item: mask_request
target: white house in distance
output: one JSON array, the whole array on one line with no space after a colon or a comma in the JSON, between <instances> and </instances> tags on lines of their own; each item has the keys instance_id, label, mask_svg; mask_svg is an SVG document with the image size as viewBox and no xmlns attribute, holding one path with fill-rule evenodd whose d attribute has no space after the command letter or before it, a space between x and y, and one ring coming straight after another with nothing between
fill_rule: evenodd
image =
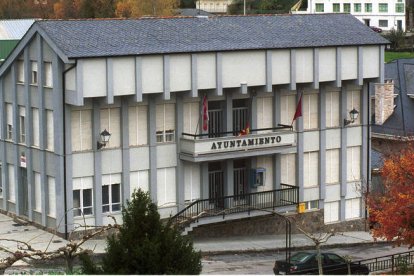
<instances>
[{"instance_id":1,"label":"white house in distance","mask_svg":"<svg viewBox=\"0 0 414 276\"><path fill-rule=\"evenodd\" d=\"M223 14L227 13L228 6L232 3L232 0L197 0L196 3L196 8L207 12L214 13Z\"/></svg>"},{"instance_id":2,"label":"white house in distance","mask_svg":"<svg viewBox=\"0 0 414 276\"><path fill-rule=\"evenodd\" d=\"M385 0L387 1L369 0L307 0L308 4L306 12L300 11L296 11L293 13L307 13L311 14L328 13L350 13L366 25L379 27L384 30L398 29L405 31L406 29L406 18L405 14L406 8L405 0Z\"/></svg>"},{"instance_id":3,"label":"white house in distance","mask_svg":"<svg viewBox=\"0 0 414 276\"><path fill-rule=\"evenodd\" d=\"M0 68L0 186L0 210L67 234L78 223L101 225L111 222L107 214L121 218L120 209L135 189L140 188L149 192L162 217L195 212L222 215L226 209L249 216L245 208L271 208L278 212L295 212L299 202L306 212L320 214L322 224L340 224L364 218L363 186L369 178L368 87L370 82L383 83L385 39L348 14L321 14L317 15L228 16L207 18L154 18L119 20L41 20L35 22ZM303 112L290 127L299 101ZM359 111L359 117L351 119L350 113Z\"/></svg>"}]
</instances>

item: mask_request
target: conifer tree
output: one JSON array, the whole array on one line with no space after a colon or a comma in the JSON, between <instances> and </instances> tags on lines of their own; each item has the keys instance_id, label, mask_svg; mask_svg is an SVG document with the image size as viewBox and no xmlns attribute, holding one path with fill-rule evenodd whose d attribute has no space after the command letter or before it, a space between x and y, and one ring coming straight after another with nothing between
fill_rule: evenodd
<instances>
[{"instance_id":1,"label":"conifer tree","mask_svg":"<svg viewBox=\"0 0 414 276\"><path fill-rule=\"evenodd\" d=\"M160 219L156 204L152 203L149 194L139 190L133 193L131 200L127 202L127 207L122 209L123 224L120 229L119 233L110 236L107 240L107 248L101 264L97 266L92 263L88 256L83 256L83 272L87 274L199 274L201 271L201 254L193 249L192 242L186 237L181 236L180 232L168 223L164 224Z\"/></svg>"}]
</instances>

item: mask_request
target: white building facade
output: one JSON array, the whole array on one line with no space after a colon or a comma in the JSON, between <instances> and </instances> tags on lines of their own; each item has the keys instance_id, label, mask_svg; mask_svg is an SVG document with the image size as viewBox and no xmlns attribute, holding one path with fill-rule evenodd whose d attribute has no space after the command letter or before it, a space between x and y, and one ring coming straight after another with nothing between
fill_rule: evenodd
<instances>
[{"instance_id":1,"label":"white building facade","mask_svg":"<svg viewBox=\"0 0 414 276\"><path fill-rule=\"evenodd\" d=\"M308 0L308 5L306 13L314 14L323 13L349 13L353 15L367 26L375 26L388 31L393 29L406 31L406 18L405 14L406 8L405 0L368 1L348 0ZM299 14L304 12L295 12Z\"/></svg>"},{"instance_id":2,"label":"white building facade","mask_svg":"<svg viewBox=\"0 0 414 276\"><path fill-rule=\"evenodd\" d=\"M290 16L267 16L122 20L37 21L0 69L0 109L3 117L0 135L1 187L0 208L49 228L57 228L60 233L71 231L76 223L103 225L111 222L107 214L121 218L120 208L138 187L149 192L164 218L187 208L190 203L203 200L218 208L226 208L223 197L231 197L234 201L245 199L237 196L261 192L270 193L288 186L298 190L296 203L304 203L307 211L323 210L325 224L363 218L365 207L362 198L364 180L368 178L368 82L383 82L383 57L386 40L369 30L349 15L294 15ZM323 36L338 27L348 33L339 45L334 35ZM300 97L302 101L302 116L295 120L292 128L279 126L291 124ZM100 135L105 129L111 134L109 142L102 148L98 147ZM345 127L344 122L353 108L360 112L359 118ZM312 43L304 34L320 34L321 38ZM275 27L282 25L292 26L290 33ZM218 25L222 36L221 41L213 41L210 37L218 37ZM250 130L246 135L240 134L247 126ZM257 30L267 29L263 37ZM202 121L207 112L210 120ZM187 44L181 42L185 33Z\"/></svg>"},{"instance_id":3,"label":"white building facade","mask_svg":"<svg viewBox=\"0 0 414 276\"><path fill-rule=\"evenodd\" d=\"M227 13L228 9L228 7L232 2L232 0L197 0L196 3L196 8L199 9L203 10L207 12L214 13L223 14Z\"/></svg>"}]
</instances>

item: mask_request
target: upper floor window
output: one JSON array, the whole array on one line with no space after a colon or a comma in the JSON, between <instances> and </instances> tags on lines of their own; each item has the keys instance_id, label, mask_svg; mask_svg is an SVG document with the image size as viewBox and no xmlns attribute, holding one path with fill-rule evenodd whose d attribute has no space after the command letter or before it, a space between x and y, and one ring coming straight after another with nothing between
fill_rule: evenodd
<instances>
[{"instance_id":1,"label":"upper floor window","mask_svg":"<svg viewBox=\"0 0 414 276\"><path fill-rule=\"evenodd\" d=\"M318 12L324 12L324 4L322 3L316 3L315 6L315 11Z\"/></svg>"},{"instance_id":2,"label":"upper floor window","mask_svg":"<svg viewBox=\"0 0 414 276\"><path fill-rule=\"evenodd\" d=\"M26 114L25 107L19 107L19 143L25 143L26 141L26 135L25 126L26 128L25 118Z\"/></svg>"},{"instance_id":3,"label":"upper floor window","mask_svg":"<svg viewBox=\"0 0 414 276\"><path fill-rule=\"evenodd\" d=\"M24 73L24 61L20 60L18 60L17 63L17 82L20 83L24 83L25 74Z\"/></svg>"},{"instance_id":4,"label":"upper floor window","mask_svg":"<svg viewBox=\"0 0 414 276\"><path fill-rule=\"evenodd\" d=\"M302 108L303 112L303 127L305 130L312 129L317 129L319 124L318 123L319 119L318 113L319 115L318 108L318 95L317 93L314 93L310 94L303 94Z\"/></svg>"},{"instance_id":5,"label":"upper floor window","mask_svg":"<svg viewBox=\"0 0 414 276\"><path fill-rule=\"evenodd\" d=\"M39 113L39 109L37 108L32 108L32 116L33 134L33 146L39 147L40 143L40 132Z\"/></svg>"},{"instance_id":6,"label":"upper floor window","mask_svg":"<svg viewBox=\"0 0 414 276\"><path fill-rule=\"evenodd\" d=\"M365 12L370 13L372 12L372 3L366 3L364 4L365 10Z\"/></svg>"},{"instance_id":7,"label":"upper floor window","mask_svg":"<svg viewBox=\"0 0 414 276\"><path fill-rule=\"evenodd\" d=\"M354 12L361 12L361 3L355 3L354 6Z\"/></svg>"},{"instance_id":8,"label":"upper floor window","mask_svg":"<svg viewBox=\"0 0 414 276\"><path fill-rule=\"evenodd\" d=\"M6 110L6 117L7 124L6 135L6 139L11 140L13 139L13 109L12 104L8 103L5 104Z\"/></svg>"},{"instance_id":9,"label":"upper floor window","mask_svg":"<svg viewBox=\"0 0 414 276\"><path fill-rule=\"evenodd\" d=\"M388 20L379 20L379 27L388 27Z\"/></svg>"},{"instance_id":10,"label":"upper floor window","mask_svg":"<svg viewBox=\"0 0 414 276\"><path fill-rule=\"evenodd\" d=\"M334 3L333 6L333 12L340 12L340 4L338 3Z\"/></svg>"},{"instance_id":11,"label":"upper floor window","mask_svg":"<svg viewBox=\"0 0 414 276\"><path fill-rule=\"evenodd\" d=\"M105 128L110 134L111 132L111 138L108 143L107 142L106 148L111 148L120 147L121 139L120 141L121 136L120 123L120 108L104 108L106 109L101 109L100 113L100 117L101 127L100 131L103 131Z\"/></svg>"},{"instance_id":12,"label":"upper floor window","mask_svg":"<svg viewBox=\"0 0 414 276\"><path fill-rule=\"evenodd\" d=\"M395 5L395 9L396 13L402 13L406 12L404 10L404 3L396 3Z\"/></svg>"},{"instance_id":13,"label":"upper floor window","mask_svg":"<svg viewBox=\"0 0 414 276\"><path fill-rule=\"evenodd\" d=\"M338 127L340 126L339 105L339 100L340 94L337 90L332 92L327 92L326 95L325 107L326 115L326 127L329 128L334 127Z\"/></svg>"},{"instance_id":14,"label":"upper floor window","mask_svg":"<svg viewBox=\"0 0 414 276\"><path fill-rule=\"evenodd\" d=\"M157 143L174 142L175 128L175 104L160 104L156 106L156 139Z\"/></svg>"},{"instance_id":15,"label":"upper floor window","mask_svg":"<svg viewBox=\"0 0 414 276\"><path fill-rule=\"evenodd\" d=\"M53 80L52 79L52 63L50 62L45 62L44 65L44 70L45 74L44 79L44 86L48 87L52 87Z\"/></svg>"},{"instance_id":16,"label":"upper floor window","mask_svg":"<svg viewBox=\"0 0 414 276\"><path fill-rule=\"evenodd\" d=\"M346 13L350 13L351 11L351 4L349 3L344 3L343 6L343 10L344 8L343 12Z\"/></svg>"},{"instance_id":17,"label":"upper floor window","mask_svg":"<svg viewBox=\"0 0 414 276\"><path fill-rule=\"evenodd\" d=\"M148 144L147 140L147 130L148 126L147 121L147 115L148 109L146 105L137 105L135 106L130 106L128 109L129 136L129 143L131 146L144 145ZM186 118L186 116L183 117ZM183 113L186 114L188 113Z\"/></svg>"},{"instance_id":18,"label":"upper floor window","mask_svg":"<svg viewBox=\"0 0 414 276\"><path fill-rule=\"evenodd\" d=\"M355 109L360 112L361 112L360 105L360 91L358 90L354 90L352 91L348 91L347 96L347 113L346 113L349 117L349 112L353 109ZM350 124L355 125L361 124L360 123L360 121L362 116L358 116L358 118L352 123Z\"/></svg>"},{"instance_id":19,"label":"upper floor window","mask_svg":"<svg viewBox=\"0 0 414 276\"><path fill-rule=\"evenodd\" d=\"M304 184L304 188L318 186L319 180L318 182L319 172L319 152L315 151L313 152L305 152L304 155Z\"/></svg>"},{"instance_id":20,"label":"upper floor window","mask_svg":"<svg viewBox=\"0 0 414 276\"><path fill-rule=\"evenodd\" d=\"M71 115L71 124L72 146L72 151L79 151L92 150L92 110L85 109L83 110L72 110Z\"/></svg>"},{"instance_id":21,"label":"upper floor window","mask_svg":"<svg viewBox=\"0 0 414 276\"><path fill-rule=\"evenodd\" d=\"M46 116L47 134L46 149L52 151L54 150L54 126L53 111L51 110L46 110Z\"/></svg>"},{"instance_id":22,"label":"upper floor window","mask_svg":"<svg viewBox=\"0 0 414 276\"><path fill-rule=\"evenodd\" d=\"M292 124L292 120L296 110L297 103L296 99L296 95L291 94L287 94L285 95L281 95L281 101L280 99L281 107L280 105L281 113L281 124L291 125ZM294 130L296 129L296 124L293 124Z\"/></svg>"},{"instance_id":23,"label":"upper floor window","mask_svg":"<svg viewBox=\"0 0 414 276\"><path fill-rule=\"evenodd\" d=\"M379 3L379 12L388 12L388 4L386 3Z\"/></svg>"},{"instance_id":24,"label":"upper floor window","mask_svg":"<svg viewBox=\"0 0 414 276\"><path fill-rule=\"evenodd\" d=\"M34 85L36 85L38 82L38 67L37 62L33 61L31 63L31 81L30 83Z\"/></svg>"}]
</instances>

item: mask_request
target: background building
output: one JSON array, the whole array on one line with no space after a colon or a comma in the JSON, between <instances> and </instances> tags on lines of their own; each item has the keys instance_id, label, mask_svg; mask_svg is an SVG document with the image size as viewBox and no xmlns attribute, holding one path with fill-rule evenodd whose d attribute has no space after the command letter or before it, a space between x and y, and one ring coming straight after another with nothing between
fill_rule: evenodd
<instances>
[{"instance_id":1,"label":"background building","mask_svg":"<svg viewBox=\"0 0 414 276\"><path fill-rule=\"evenodd\" d=\"M109 213L120 219L121 206L136 187L149 191L163 218L203 201L199 211L225 209L234 206L266 206L270 201L276 210L285 212L288 205L303 203L306 210L321 212L322 225L357 220L364 216L363 190L364 180L369 178L368 153L368 86L370 82L383 82L383 57L386 40L362 24L351 15L329 14L319 15L266 16L121 20L78 20L36 21L0 68L0 108L3 119L0 126L1 195L0 202L1 209L63 233L71 230L85 219L87 224L100 225L110 222ZM293 128L279 126L291 124L299 101L303 115L294 122ZM351 122L349 112L355 109L361 115ZM100 136L111 133L109 141ZM298 192L292 195L283 194L290 190Z\"/></svg>"},{"instance_id":2,"label":"background building","mask_svg":"<svg viewBox=\"0 0 414 276\"><path fill-rule=\"evenodd\" d=\"M0 20L0 65L8 55L27 31L33 23L35 19L20 19L18 20Z\"/></svg>"},{"instance_id":3,"label":"background building","mask_svg":"<svg viewBox=\"0 0 414 276\"><path fill-rule=\"evenodd\" d=\"M196 3L196 8L211 13L227 13L228 7L232 2L232 0L197 0Z\"/></svg>"},{"instance_id":4,"label":"background building","mask_svg":"<svg viewBox=\"0 0 414 276\"><path fill-rule=\"evenodd\" d=\"M308 0L306 13L316 14L319 13L350 13L366 25L379 27L384 30L389 30L393 29L406 31L406 27L405 12L406 14L405 0L372 1L344 0L337 0L339 1L331 0L327 1L321 0ZM303 13L301 10L294 13Z\"/></svg>"}]
</instances>

